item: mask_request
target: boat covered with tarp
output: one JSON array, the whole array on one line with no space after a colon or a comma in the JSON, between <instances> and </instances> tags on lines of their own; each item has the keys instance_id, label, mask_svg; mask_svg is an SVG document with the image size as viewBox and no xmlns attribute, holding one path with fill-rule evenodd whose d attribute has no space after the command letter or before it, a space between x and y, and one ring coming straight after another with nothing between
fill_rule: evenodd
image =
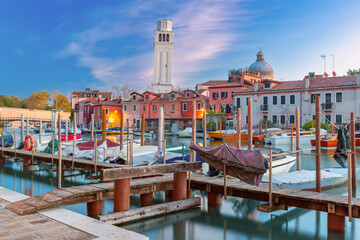
<instances>
[{"instance_id":1,"label":"boat covered with tarp","mask_svg":"<svg viewBox=\"0 0 360 240\"><path fill-rule=\"evenodd\" d=\"M200 157L206 162L210 165L219 170L223 172L225 164L227 167L227 174L237 178L249 184L255 185L259 185L260 182L268 167L268 164L262 154L260 150L242 150L223 144L217 147L207 148L209 147L202 147L196 144L191 144L190 149L195 150Z\"/></svg>"}]
</instances>

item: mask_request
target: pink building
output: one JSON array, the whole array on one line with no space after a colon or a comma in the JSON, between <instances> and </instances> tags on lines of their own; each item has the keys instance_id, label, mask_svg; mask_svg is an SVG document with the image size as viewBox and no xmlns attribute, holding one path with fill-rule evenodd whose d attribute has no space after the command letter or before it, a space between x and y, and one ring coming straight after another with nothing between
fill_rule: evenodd
<instances>
[{"instance_id":1,"label":"pink building","mask_svg":"<svg viewBox=\"0 0 360 240\"><path fill-rule=\"evenodd\" d=\"M85 91L72 91L71 96L71 108L74 109L75 109L75 104L79 102L83 101L90 98L98 98L102 100L105 100L106 98L111 99L113 98L113 96L112 92L101 92L98 90L91 90L90 88L86 88Z\"/></svg>"}]
</instances>

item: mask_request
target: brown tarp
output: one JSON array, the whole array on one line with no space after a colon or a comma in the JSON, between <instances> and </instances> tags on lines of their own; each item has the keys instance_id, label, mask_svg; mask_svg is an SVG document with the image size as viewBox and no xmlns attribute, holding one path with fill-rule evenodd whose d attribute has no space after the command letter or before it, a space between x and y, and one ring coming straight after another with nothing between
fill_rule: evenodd
<instances>
[{"instance_id":1,"label":"brown tarp","mask_svg":"<svg viewBox=\"0 0 360 240\"><path fill-rule=\"evenodd\" d=\"M221 171L225 170L224 169L224 165L227 165L227 174L232 176L238 178L246 183L258 186L261 180L263 175L266 171L266 167L265 162L266 161L259 150L240 150L236 148L228 146L227 144L222 144L221 146L209 148L207 147L202 147L196 144L191 144L190 149L195 150L200 157L206 162L210 165Z\"/></svg>"},{"instance_id":2,"label":"brown tarp","mask_svg":"<svg viewBox=\"0 0 360 240\"><path fill-rule=\"evenodd\" d=\"M94 149L95 143L94 141L89 141L87 142L81 142L76 144L80 151L86 150L90 150ZM110 140L106 139L107 148L108 147L114 147L119 146L121 145ZM101 145L103 142L100 140L97 141L97 146Z\"/></svg>"}]
</instances>

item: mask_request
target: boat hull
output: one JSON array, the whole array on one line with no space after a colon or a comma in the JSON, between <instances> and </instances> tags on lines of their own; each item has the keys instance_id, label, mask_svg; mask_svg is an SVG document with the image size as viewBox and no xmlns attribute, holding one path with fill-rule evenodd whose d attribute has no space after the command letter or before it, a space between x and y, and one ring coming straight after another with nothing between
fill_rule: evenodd
<instances>
[{"instance_id":1,"label":"boat hull","mask_svg":"<svg viewBox=\"0 0 360 240\"><path fill-rule=\"evenodd\" d=\"M266 137L265 139L265 143L273 145L287 145L291 144L291 137L289 136L284 137L282 136L274 136L272 137ZM303 135L305 136L300 136L300 144L309 144L310 141L315 139L315 135ZM296 138L294 135L292 140L293 144L296 144Z\"/></svg>"}]
</instances>

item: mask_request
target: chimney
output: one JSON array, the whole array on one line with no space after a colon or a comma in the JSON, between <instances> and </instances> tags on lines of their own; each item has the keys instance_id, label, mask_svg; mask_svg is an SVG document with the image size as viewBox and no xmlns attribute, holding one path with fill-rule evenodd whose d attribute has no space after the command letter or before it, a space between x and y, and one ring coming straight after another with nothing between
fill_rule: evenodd
<instances>
[{"instance_id":1,"label":"chimney","mask_svg":"<svg viewBox=\"0 0 360 240\"><path fill-rule=\"evenodd\" d=\"M305 82L305 88L309 88L309 76L305 76L304 80Z\"/></svg>"},{"instance_id":2,"label":"chimney","mask_svg":"<svg viewBox=\"0 0 360 240\"><path fill-rule=\"evenodd\" d=\"M314 80L315 74L315 72L309 72L309 74L310 80Z\"/></svg>"},{"instance_id":3,"label":"chimney","mask_svg":"<svg viewBox=\"0 0 360 240\"><path fill-rule=\"evenodd\" d=\"M254 91L257 92L258 90L258 83L256 81L254 84Z\"/></svg>"}]
</instances>

